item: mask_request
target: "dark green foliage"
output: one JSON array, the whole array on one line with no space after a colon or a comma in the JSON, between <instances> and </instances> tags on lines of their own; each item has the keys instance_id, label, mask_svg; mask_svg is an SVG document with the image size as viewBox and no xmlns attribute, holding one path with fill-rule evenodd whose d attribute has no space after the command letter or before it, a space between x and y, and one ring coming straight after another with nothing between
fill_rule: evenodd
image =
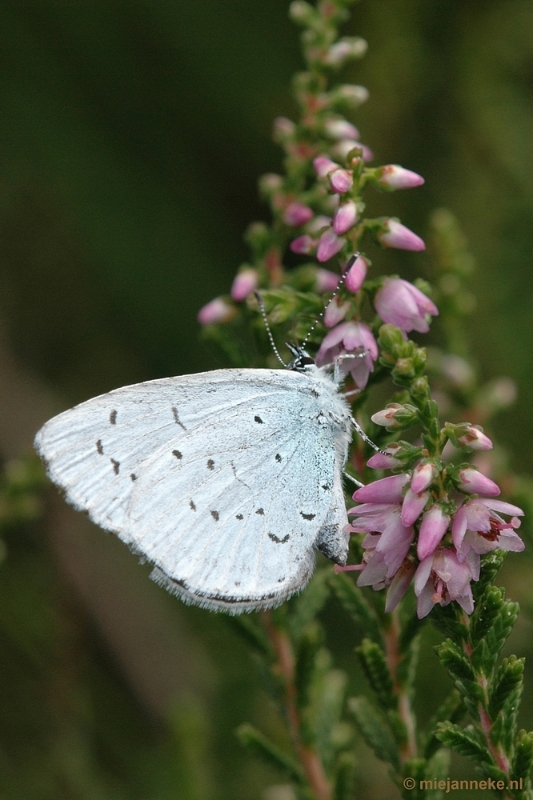
<instances>
[{"instance_id":1,"label":"dark green foliage","mask_svg":"<svg viewBox=\"0 0 533 800\"><path fill-rule=\"evenodd\" d=\"M360 588L349 578L345 575L341 573L330 578L330 585L336 595L351 618L365 635L378 643L382 642L382 635L380 631L377 617L372 608L364 596Z\"/></svg>"},{"instance_id":2,"label":"dark green foliage","mask_svg":"<svg viewBox=\"0 0 533 800\"><path fill-rule=\"evenodd\" d=\"M304 776L301 769L297 763L270 741L260 732L250 725L245 723L238 728L236 732L240 742L244 746L254 755L260 758L269 765L279 770L288 778L300 784L305 782Z\"/></svg>"},{"instance_id":3,"label":"dark green foliage","mask_svg":"<svg viewBox=\"0 0 533 800\"><path fill-rule=\"evenodd\" d=\"M491 757L486 745L480 742L478 737L471 727L466 729L449 722L437 723L436 731L436 735L441 743L478 762L489 762Z\"/></svg>"},{"instance_id":4,"label":"dark green foliage","mask_svg":"<svg viewBox=\"0 0 533 800\"><path fill-rule=\"evenodd\" d=\"M339 757L335 772L334 778L332 800L352 800L354 788L355 766L355 761L353 755L345 753Z\"/></svg>"},{"instance_id":5,"label":"dark green foliage","mask_svg":"<svg viewBox=\"0 0 533 800\"><path fill-rule=\"evenodd\" d=\"M398 747L386 718L365 697L359 697L348 700L348 709L355 719L362 736L370 748L376 753L377 757L392 764L396 771L400 772L400 756Z\"/></svg>"},{"instance_id":6,"label":"dark green foliage","mask_svg":"<svg viewBox=\"0 0 533 800\"><path fill-rule=\"evenodd\" d=\"M397 699L394 694L394 688L393 679L386 661L385 654L380 646L368 639L364 639L362 643L356 650L364 669L370 684L375 693L380 704L385 708L393 709L397 708Z\"/></svg>"}]
</instances>

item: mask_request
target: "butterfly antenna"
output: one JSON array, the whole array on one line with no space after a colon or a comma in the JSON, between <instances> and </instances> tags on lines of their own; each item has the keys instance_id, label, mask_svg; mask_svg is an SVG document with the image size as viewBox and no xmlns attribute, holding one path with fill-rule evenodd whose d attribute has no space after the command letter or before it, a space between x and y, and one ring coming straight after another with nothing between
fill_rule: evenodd
<instances>
[{"instance_id":1,"label":"butterfly antenna","mask_svg":"<svg viewBox=\"0 0 533 800\"><path fill-rule=\"evenodd\" d=\"M260 294L256 290L254 294L257 300L271 346L277 358L284 367L287 367L287 364L285 363L280 355L275 343L268 321L264 304L263 300Z\"/></svg>"},{"instance_id":2,"label":"butterfly antenna","mask_svg":"<svg viewBox=\"0 0 533 800\"><path fill-rule=\"evenodd\" d=\"M322 310L317 317L311 327L304 339L300 347L304 349L306 344L317 325L323 318L326 310L330 304L335 298L337 296L340 289L344 283L346 275L353 264L360 254L357 251L348 261L344 270L339 279L337 286L328 302L324 306Z\"/></svg>"}]
</instances>

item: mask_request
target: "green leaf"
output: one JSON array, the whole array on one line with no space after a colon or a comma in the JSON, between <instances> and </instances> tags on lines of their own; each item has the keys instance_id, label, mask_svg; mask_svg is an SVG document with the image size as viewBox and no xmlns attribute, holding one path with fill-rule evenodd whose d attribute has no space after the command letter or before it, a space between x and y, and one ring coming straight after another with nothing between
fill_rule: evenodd
<instances>
[{"instance_id":1,"label":"green leaf","mask_svg":"<svg viewBox=\"0 0 533 800\"><path fill-rule=\"evenodd\" d=\"M337 762L333 780L332 800L352 800L354 788L355 768L355 761L354 756L350 753L342 753Z\"/></svg>"},{"instance_id":2,"label":"green leaf","mask_svg":"<svg viewBox=\"0 0 533 800\"><path fill-rule=\"evenodd\" d=\"M478 740L473 729L463 729L458 725L448 722L438 723L435 731L435 735L445 746L449 747L464 756L468 757L477 763L484 761L490 763L491 757L487 747Z\"/></svg>"},{"instance_id":3,"label":"green leaf","mask_svg":"<svg viewBox=\"0 0 533 800\"><path fill-rule=\"evenodd\" d=\"M516 689L522 687L525 659L512 655L504 660L499 667L491 686L488 708L489 715L493 721L508 701L515 702L514 696Z\"/></svg>"},{"instance_id":4,"label":"green leaf","mask_svg":"<svg viewBox=\"0 0 533 800\"><path fill-rule=\"evenodd\" d=\"M430 616L431 621L437 629L453 640L458 641L468 641L468 631L464 624L459 617L459 611L456 603L451 603L447 606L443 607L439 605L434 606Z\"/></svg>"},{"instance_id":5,"label":"green leaf","mask_svg":"<svg viewBox=\"0 0 533 800\"><path fill-rule=\"evenodd\" d=\"M517 603L510 601L505 601L502 605L498 614L495 619L493 624L484 640L486 642L489 654L489 660L486 667L492 669L504 644L508 637L516 621L519 611L519 607Z\"/></svg>"},{"instance_id":6,"label":"green leaf","mask_svg":"<svg viewBox=\"0 0 533 800\"><path fill-rule=\"evenodd\" d=\"M305 779L303 773L299 765L288 755L283 752L259 731L246 722L237 729L236 734L240 742L244 746L253 754L268 764L278 769L290 779L300 784L305 784Z\"/></svg>"},{"instance_id":7,"label":"green leaf","mask_svg":"<svg viewBox=\"0 0 533 800\"><path fill-rule=\"evenodd\" d=\"M257 616L245 615L234 616L224 615L224 621L230 627L244 640L247 645L264 656L272 657L272 649L270 641L259 621Z\"/></svg>"},{"instance_id":8,"label":"green leaf","mask_svg":"<svg viewBox=\"0 0 533 800\"><path fill-rule=\"evenodd\" d=\"M366 675L381 705L387 709L395 709L397 706L397 699L393 692L394 682L387 663L385 653L379 645L369 639L365 638L359 647L355 649L360 659Z\"/></svg>"},{"instance_id":9,"label":"green leaf","mask_svg":"<svg viewBox=\"0 0 533 800\"><path fill-rule=\"evenodd\" d=\"M307 625L312 623L323 607L329 595L329 579L331 575L331 568L325 568L317 571L303 593L294 601L288 623L292 636L296 639L298 639Z\"/></svg>"},{"instance_id":10,"label":"green leaf","mask_svg":"<svg viewBox=\"0 0 533 800\"><path fill-rule=\"evenodd\" d=\"M472 642L482 641L492 626L504 600L502 591L497 587L489 585L486 590L478 600L475 612L472 616L471 621L472 625L471 630Z\"/></svg>"},{"instance_id":11,"label":"green leaf","mask_svg":"<svg viewBox=\"0 0 533 800\"><path fill-rule=\"evenodd\" d=\"M337 669L326 672L318 687L314 704L316 706L315 719L316 744L326 768L331 765L337 744L336 737L337 727L343 713L347 679L345 673Z\"/></svg>"},{"instance_id":12,"label":"green leaf","mask_svg":"<svg viewBox=\"0 0 533 800\"><path fill-rule=\"evenodd\" d=\"M439 722L443 722L448 721L454 723L459 722L463 717L465 713L465 708L463 700L458 690L453 689L436 711L429 723L428 728L431 732L426 743L424 750L424 756L429 759L441 748L441 743L436 737L433 732Z\"/></svg>"},{"instance_id":13,"label":"green leaf","mask_svg":"<svg viewBox=\"0 0 533 800\"><path fill-rule=\"evenodd\" d=\"M322 630L318 624L308 625L305 630L298 645L296 656L295 681L297 703L300 709L307 707L310 702L312 683L315 671L317 655L322 645L323 636Z\"/></svg>"},{"instance_id":14,"label":"green leaf","mask_svg":"<svg viewBox=\"0 0 533 800\"><path fill-rule=\"evenodd\" d=\"M427 618L419 619L417 613L411 615L407 622L403 625L399 639L399 648L401 653L403 653L407 650L411 643L419 634L422 628L427 623Z\"/></svg>"},{"instance_id":15,"label":"green leaf","mask_svg":"<svg viewBox=\"0 0 533 800\"><path fill-rule=\"evenodd\" d=\"M439 645L434 648L441 662L448 670L455 680L462 680L475 681L475 674L473 668L459 647L449 639L447 639Z\"/></svg>"},{"instance_id":16,"label":"green leaf","mask_svg":"<svg viewBox=\"0 0 533 800\"><path fill-rule=\"evenodd\" d=\"M367 637L378 643L382 643L383 641L377 618L373 610L364 597L362 591L355 583L344 574L341 573L330 577L330 585L336 595L347 612L358 627L365 632Z\"/></svg>"},{"instance_id":17,"label":"green leaf","mask_svg":"<svg viewBox=\"0 0 533 800\"><path fill-rule=\"evenodd\" d=\"M348 700L348 709L354 716L359 729L365 741L374 751L378 758L392 764L395 770L399 773L400 767L400 758L398 746L394 739L387 720L380 711L376 708L363 696Z\"/></svg>"},{"instance_id":18,"label":"green leaf","mask_svg":"<svg viewBox=\"0 0 533 800\"><path fill-rule=\"evenodd\" d=\"M533 761L533 732L529 732L522 730L518 733L515 745L515 752L512 770L512 778L516 780L522 778L525 784L530 778Z\"/></svg>"}]
</instances>

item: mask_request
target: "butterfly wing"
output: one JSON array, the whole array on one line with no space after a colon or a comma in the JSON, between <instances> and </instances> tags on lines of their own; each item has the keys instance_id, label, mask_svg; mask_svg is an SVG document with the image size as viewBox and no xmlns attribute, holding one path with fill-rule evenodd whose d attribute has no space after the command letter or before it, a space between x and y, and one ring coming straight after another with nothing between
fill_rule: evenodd
<instances>
[{"instance_id":1,"label":"butterfly wing","mask_svg":"<svg viewBox=\"0 0 533 800\"><path fill-rule=\"evenodd\" d=\"M67 498L75 507L87 510L93 521L112 531L155 564L155 578L189 602L233 613L276 605L306 584L314 567L313 544L338 561L345 561L348 540L342 529L347 523L341 483L342 459L332 426L318 423L316 393L307 376L275 370L223 370L155 381L121 389L86 402L48 422L37 436L36 447L47 462L49 476L66 491Z\"/></svg>"}]
</instances>

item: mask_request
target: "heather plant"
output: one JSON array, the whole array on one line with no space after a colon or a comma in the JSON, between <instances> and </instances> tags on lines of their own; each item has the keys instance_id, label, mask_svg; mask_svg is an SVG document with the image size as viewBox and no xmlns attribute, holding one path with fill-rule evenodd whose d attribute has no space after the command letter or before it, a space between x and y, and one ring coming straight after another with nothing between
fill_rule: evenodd
<instances>
[{"instance_id":1,"label":"heather plant","mask_svg":"<svg viewBox=\"0 0 533 800\"><path fill-rule=\"evenodd\" d=\"M287 727L292 749L282 749L249 725L242 726L238 736L251 752L275 765L288 781L283 797L341 800L353 797L355 731L389 767L392 779L406 798L436 798L453 788L448 777L450 749L472 760L480 773L477 788L493 790L501 798L529 798L533 734L516 728L525 661L515 656L498 657L516 621L519 607L493 582L507 552L525 549L518 531L523 511L515 504L499 499L500 487L490 476L492 442L480 426L459 418L476 386L461 327L472 261L453 215L440 209L430 219L436 290L421 278L412 283L399 276L375 274L369 252L373 245L416 252L425 250L425 242L395 217L366 217L366 194L416 188L425 182L420 175L399 165L372 166L373 156L351 119L353 111L369 98L365 87L335 81L343 65L366 54L366 41L356 37L339 37L339 26L347 19L350 0L328 0L314 5L298 0L289 5L292 19L300 26L305 69L294 77L298 119L277 118L273 135L285 153L283 173L262 176L259 189L271 212L271 223L253 222L246 235L251 257L238 271L228 295L211 300L198 314L206 336L223 350L233 366L274 365L275 357L258 305L258 294L278 347L285 341L304 342L319 366L336 363L345 377L344 390L353 405L353 414L379 449L355 435L346 475L358 484L349 512L352 544L349 564L333 568L324 561L304 592L279 609L231 620L263 664ZM435 652L455 685L425 731L420 729L413 707L420 631L428 620L445 636ZM333 593L356 625L356 655L374 694L346 698L348 679L334 664L326 647L321 611ZM512 399L508 381L485 391L484 422ZM429 351L419 344L439 311L442 347ZM384 407L370 413L384 390L390 393Z\"/></svg>"}]
</instances>

